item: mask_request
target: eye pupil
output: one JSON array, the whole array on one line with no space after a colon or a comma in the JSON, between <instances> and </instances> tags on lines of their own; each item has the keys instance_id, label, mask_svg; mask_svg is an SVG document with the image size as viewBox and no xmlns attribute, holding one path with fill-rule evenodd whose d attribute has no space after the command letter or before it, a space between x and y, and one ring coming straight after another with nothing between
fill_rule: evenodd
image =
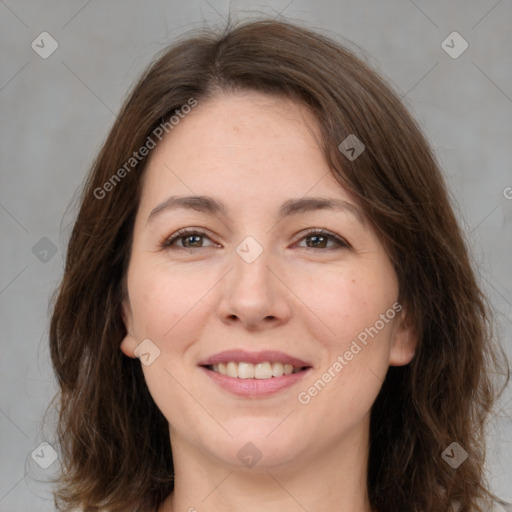
<instances>
[{"instance_id":1,"label":"eye pupil","mask_svg":"<svg viewBox=\"0 0 512 512\"><path fill-rule=\"evenodd\" d=\"M202 236L198 235L189 235L183 238L184 246L187 247L191 247L189 246L196 247L201 245L197 244L199 245L194 245L202 240ZM185 242L188 240L193 240L192 243L192 245Z\"/></svg>"},{"instance_id":2,"label":"eye pupil","mask_svg":"<svg viewBox=\"0 0 512 512\"><path fill-rule=\"evenodd\" d=\"M308 237L309 240L315 240L315 243L314 241L312 246L308 240L307 244L309 248L310 247L316 248L320 246L325 248L325 242L327 241L327 237L326 237L322 235L313 235ZM320 241L320 245L316 242Z\"/></svg>"}]
</instances>

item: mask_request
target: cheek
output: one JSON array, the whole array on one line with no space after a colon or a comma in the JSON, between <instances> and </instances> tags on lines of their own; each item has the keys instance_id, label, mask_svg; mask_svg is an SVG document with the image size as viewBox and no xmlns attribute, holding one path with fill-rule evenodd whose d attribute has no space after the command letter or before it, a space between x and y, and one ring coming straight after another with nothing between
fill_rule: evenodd
<instances>
[{"instance_id":1,"label":"cheek","mask_svg":"<svg viewBox=\"0 0 512 512\"><path fill-rule=\"evenodd\" d=\"M179 272L157 263L149 266L138 267L134 264L128 276L128 283L133 321L134 333L138 340L149 339L159 348L159 355L150 365L142 367L146 383L153 399L171 425L180 425L184 418L194 418L198 415L197 404L188 392L191 385L187 374L194 359L194 345L201 337L201 330L211 314L208 291L217 281L201 272ZM182 429L186 429L187 425L182 425Z\"/></svg>"},{"instance_id":2,"label":"cheek","mask_svg":"<svg viewBox=\"0 0 512 512\"><path fill-rule=\"evenodd\" d=\"M325 348L321 363L313 376L300 388L297 398L298 403L306 406L305 413L325 418L327 426L327 415L331 421L330 425L338 425L334 430L339 434L351 429L368 414L382 386L388 368L393 328L393 320L387 316L388 322L381 320L380 315L386 312L386 307L381 308L379 303L371 302L371 298L355 292L344 300L345 310L336 315L334 311L330 325L335 332L335 336L330 336L323 339L317 338Z\"/></svg>"},{"instance_id":3,"label":"cheek","mask_svg":"<svg viewBox=\"0 0 512 512\"><path fill-rule=\"evenodd\" d=\"M387 310L393 306L398 294L398 289L395 277L392 271L384 271L372 272L371 268L367 267L363 270L356 269L342 269L337 272L326 273L321 271L309 273L308 278L295 279L297 295L305 298L303 306L304 312L304 318L309 318L319 326L315 330L321 338L323 342L341 350L362 332L366 329L372 327ZM389 322L383 327L379 325L379 329L383 335L389 333L390 329Z\"/></svg>"},{"instance_id":4,"label":"cheek","mask_svg":"<svg viewBox=\"0 0 512 512\"><path fill-rule=\"evenodd\" d=\"M169 346L169 340L173 341L172 346L176 348L184 337L179 335L185 333L190 334L200 326L199 316L206 314L205 309L208 291L212 289L216 282L214 278L203 272L177 272L171 268L158 264L148 267L137 267L135 264L129 274L128 285L136 335L140 338L148 338L153 340L164 348Z\"/></svg>"},{"instance_id":5,"label":"cheek","mask_svg":"<svg viewBox=\"0 0 512 512\"><path fill-rule=\"evenodd\" d=\"M353 269L349 272L330 273L328 277L318 275L307 284L317 283L315 287L310 286L307 296L307 304L317 315L316 323L321 329L312 330L313 316L308 329L315 333L316 341L321 343L325 349L319 369L301 390L303 394L298 397L300 404L310 403L312 411L317 410L319 414L325 414L325 404L329 403L330 414L334 416L341 422L346 421L347 413L353 418L360 418L368 412L379 391L388 367L393 328L397 313L393 307L398 294L398 286L393 270L382 266L373 271L369 265L363 270ZM306 285L301 293L306 293Z\"/></svg>"}]
</instances>

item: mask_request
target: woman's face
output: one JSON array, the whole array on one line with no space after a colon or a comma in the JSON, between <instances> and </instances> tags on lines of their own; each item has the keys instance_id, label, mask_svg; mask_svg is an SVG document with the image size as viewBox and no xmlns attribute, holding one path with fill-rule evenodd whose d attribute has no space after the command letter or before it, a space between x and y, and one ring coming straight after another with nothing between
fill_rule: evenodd
<instances>
[{"instance_id":1,"label":"woman's face","mask_svg":"<svg viewBox=\"0 0 512 512\"><path fill-rule=\"evenodd\" d=\"M389 365L407 364L414 354L414 340L403 324L405 311L399 306L397 277L381 243L354 200L334 179L316 142L318 128L311 114L291 101L254 92L219 95L196 106L152 152L144 180L127 277L128 296L123 307L128 334L120 346L127 356L140 355L147 384L154 400L169 422L173 451L189 450L230 465L250 467L257 460L258 468L312 461L320 451L333 450L366 439L370 409L379 391Z\"/></svg>"}]
</instances>

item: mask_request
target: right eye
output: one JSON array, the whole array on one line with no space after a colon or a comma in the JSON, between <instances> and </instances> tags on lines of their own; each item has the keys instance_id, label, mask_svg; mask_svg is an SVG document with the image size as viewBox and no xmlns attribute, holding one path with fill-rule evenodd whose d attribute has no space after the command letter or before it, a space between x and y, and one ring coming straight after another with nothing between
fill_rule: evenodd
<instances>
[{"instance_id":1,"label":"right eye","mask_svg":"<svg viewBox=\"0 0 512 512\"><path fill-rule=\"evenodd\" d=\"M185 249L195 249L205 247L202 240L210 240L208 236L203 232L196 229L188 229L182 229L165 239L162 245L163 248L175 247ZM213 243L209 246L213 246L217 245ZM177 242L181 241L181 245Z\"/></svg>"}]
</instances>

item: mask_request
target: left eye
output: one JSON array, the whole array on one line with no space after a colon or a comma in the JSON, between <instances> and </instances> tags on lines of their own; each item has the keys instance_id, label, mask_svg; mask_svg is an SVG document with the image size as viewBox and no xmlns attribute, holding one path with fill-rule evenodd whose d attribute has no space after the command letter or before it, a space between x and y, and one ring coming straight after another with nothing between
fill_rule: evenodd
<instances>
[{"instance_id":1,"label":"left eye","mask_svg":"<svg viewBox=\"0 0 512 512\"><path fill-rule=\"evenodd\" d=\"M331 233L327 232L323 230L319 230L315 231L311 231L301 238L300 242L301 241L306 240L306 247L314 249L316 248L325 249L336 247L336 246L348 248L349 247L348 243L341 239L337 236ZM334 245L327 246L330 241Z\"/></svg>"}]
</instances>

